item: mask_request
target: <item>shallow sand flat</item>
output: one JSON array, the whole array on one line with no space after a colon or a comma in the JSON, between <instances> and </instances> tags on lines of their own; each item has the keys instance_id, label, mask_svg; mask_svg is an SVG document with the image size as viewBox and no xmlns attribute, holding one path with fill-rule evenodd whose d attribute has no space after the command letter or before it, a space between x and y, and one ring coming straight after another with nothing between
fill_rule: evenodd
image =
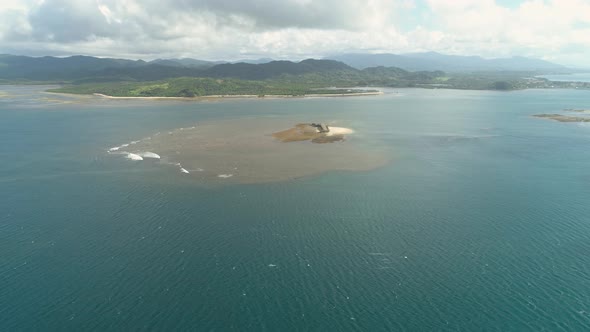
<instances>
[{"instance_id":1,"label":"shallow sand flat","mask_svg":"<svg viewBox=\"0 0 590 332\"><path fill-rule=\"evenodd\" d=\"M562 114L536 114L538 115L534 115L534 117L543 118L552 120L560 122L590 122L590 117L571 116Z\"/></svg>"},{"instance_id":2,"label":"shallow sand flat","mask_svg":"<svg viewBox=\"0 0 590 332\"><path fill-rule=\"evenodd\" d=\"M314 144L308 141L285 143L279 141L271 135L276 129L288 126L283 119L244 119L226 120L197 124L193 126L166 131L128 146L123 150L137 154L148 151L158 154L162 159L160 163L183 176L194 179L244 183L279 181L313 175L334 170L345 170L356 171L373 169L385 164L388 160L383 153L363 145L361 141L350 140L331 144Z\"/></svg>"},{"instance_id":3,"label":"shallow sand flat","mask_svg":"<svg viewBox=\"0 0 590 332\"><path fill-rule=\"evenodd\" d=\"M567 112L585 113L590 113L590 109L565 109L562 111Z\"/></svg>"}]
</instances>

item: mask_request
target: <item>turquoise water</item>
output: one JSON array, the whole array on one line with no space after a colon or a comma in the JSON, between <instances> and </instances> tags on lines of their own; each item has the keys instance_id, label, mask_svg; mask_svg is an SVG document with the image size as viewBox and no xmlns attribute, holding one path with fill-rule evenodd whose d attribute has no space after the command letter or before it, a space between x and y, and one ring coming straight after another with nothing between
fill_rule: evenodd
<instances>
[{"instance_id":1,"label":"turquoise water","mask_svg":"<svg viewBox=\"0 0 590 332\"><path fill-rule=\"evenodd\" d=\"M590 140L590 127L533 118L531 114L559 112L563 108L590 108L590 95L587 91L539 90L508 92L429 90L398 90L379 97L221 101L201 103L116 101L81 99L69 104L68 97L47 97L32 87L2 87L0 101L0 288L0 331L54 330L206 330L273 331L498 330L503 331L586 330L590 328ZM320 117L352 124L363 144L388 154L392 162L373 171L347 172L334 171L290 181L241 185L202 186L183 182L181 175L155 163L136 163L106 154L107 148L133 139L203 121L259 116L291 117Z\"/></svg>"}]
</instances>

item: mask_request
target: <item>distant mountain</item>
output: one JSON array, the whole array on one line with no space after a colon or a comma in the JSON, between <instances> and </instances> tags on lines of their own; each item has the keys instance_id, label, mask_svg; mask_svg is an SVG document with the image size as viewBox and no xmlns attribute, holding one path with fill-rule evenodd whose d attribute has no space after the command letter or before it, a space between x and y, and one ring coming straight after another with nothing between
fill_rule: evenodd
<instances>
[{"instance_id":1,"label":"distant mountain","mask_svg":"<svg viewBox=\"0 0 590 332\"><path fill-rule=\"evenodd\" d=\"M454 72L479 71L545 71L562 70L567 69L563 66L543 60L521 57L490 59L485 59L478 56L469 56L447 55L434 52L427 52L425 53L414 53L397 55L393 54L345 54L327 57L329 59L340 61L358 69L380 66L391 67L397 67L411 71L427 71L438 70Z\"/></svg>"},{"instance_id":2,"label":"distant mountain","mask_svg":"<svg viewBox=\"0 0 590 332\"><path fill-rule=\"evenodd\" d=\"M308 59L300 62L282 61L272 61L267 63L257 64L242 63L226 64L220 64L204 70L203 75L207 77L226 77L251 80L257 80L273 78L283 75L301 75L315 72L342 71L356 71L355 69L341 62L330 60L322 60Z\"/></svg>"},{"instance_id":3,"label":"distant mountain","mask_svg":"<svg viewBox=\"0 0 590 332\"><path fill-rule=\"evenodd\" d=\"M165 66L176 67L186 67L176 59L156 59L148 62L150 63L148 64Z\"/></svg>"},{"instance_id":4,"label":"distant mountain","mask_svg":"<svg viewBox=\"0 0 590 332\"><path fill-rule=\"evenodd\" d=\"M91 75L95 72L109 68L115 69L124 68L135 68L147 65L146 61L140 60L130 60L107 58L100 58L85 56L74 56L62 58L58 57L35 57L19 56L2 54L0 57L0 78L4 79L47 80L69 80L86 76Z\"/></svg>"},{"instance_id":5,"label":"distant mountain","mask_svg":"<svg viewBox=\"0 0 590 332\"><path fill-rule=\"evenodd\" d=\"M206 68L214 66L219 64L234 63L238 63L261 64L271 62L274 60L270 58L246 59L234 61L213 61L203 60L188 58L181 58L177 59L173 58L171 59L156 59L149 62L151 64L156 64L170 66L183 67Z\"/></svg>"},{"instance_id":6,"label":"distant mountain","mask_svg":"<svg viewBox=\"0 0 590 332\"><path fill-rule=\"evenodd\" d=\"M259 80L276 78L286 75L303 75L314 74L337 80L357 78L363 82L367 79L374 83L376 79L383 80L396 76L410 77L424 71L435 72L442 70L449 72L492 71L524 71L557 72L565 67L541 60L518 57L499 59L486 59L476 56L455 56L430 52L398 55L392 54L346 54L323 60L308 59L299 62L285 61L266 61L271 59L247 60L254 63L240 62L236 63L208 61L187 58L175 59L158 59L148 62L140 60L131 60L82 56L60 57L34 57L7 55L0 55L0 80L4 82L17 81L40 82L65 82L82 83L118 81L149 81L180 77L190 77L233 78L249 80ZM367 68L374 68L370 71L358 71Z\"/></svg>"},{"instance_id":7,"label":"distant mountain","mask_svg":"<svg viewBox=\"0 0 590 332\"><path fill-rule=\"evenodd\" d=\"M232 78L251 80L258 80L278 77L284 75L301 75L311 73L319 73L343 71L351 73L357 70L343 63L331 60L318 60L310 59L299 62L283 61L272 61L264 63L236 63L216 62L192 59L159 59L148 62L107 58L98 58L85 56L57 57L34 57L7 55L0 55L0 80L7 81L43 81L80 83L128 81L149 81L180 77L193 77ZM266 58L253 61L266 61Z\"/></svg>"},{"instance_id":8,"label":"distant mountain","mask_svg":"<svg viewBox=\"0 0 590 332\"><path fill-rule=\"evenodd\" d=\"M261 64L270 62L275 61L274 59L270 58L261 58L257 59L245 59L234 61L230 61L230 63L244 63L257 64Z\"/></svg>"},{"instance_id":9,"label":"distant mountain","mask_svg":"<svg viewBox=\"0 0 590 332\"><path fill-rule=\"evenodd\" d=\"M178 59L159 59L153 60L148 63L168 66L181 67L206 68L219 64L227 63L227 61L213 61L201 60L189 58L182 58Z\"/></svg>"},{"instance_id":10,"label":"distant mountain","mask_svg":"<svg viewBox=\"0 0 590 332\"><path fill-rule=\"evenodd\" d=\"M222 78L233 78L247 80L261 80L279 77L283 75L301 75L311 73L320 73L340 71L348 71L357 72L357 70L343 63L331 60L317 60L310 59L299 62L283 61L273 61L266 63L259 64L241 63L225 63L203 67L197 67L183 66L172 60L165 60L154 62L142 67L108 68L94 72L92 79L103 78L99 81L106 81L106 78L112 78L113 82L124 78L134 81L143 81L156 80L179 77L199 77Z\"/></svg>"}]
</instances>

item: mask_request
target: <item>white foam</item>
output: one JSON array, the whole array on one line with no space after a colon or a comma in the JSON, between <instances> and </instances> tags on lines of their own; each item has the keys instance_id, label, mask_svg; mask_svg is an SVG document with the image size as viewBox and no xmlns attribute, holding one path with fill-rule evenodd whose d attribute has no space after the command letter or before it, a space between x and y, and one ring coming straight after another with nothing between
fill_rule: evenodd
<instances>
[{"instance_id":1,"label":"white foam","mask_svg":"<svg viewBox=\"0 0 590 332\"><path fill-rule=\"evenodd\" d=\"M130 145L128 144L123 144L119 147L127 147Z\"/></svg>"},{"instance_id":2,"label":"white foam","mask_svg":"<svg viewBox=\"0 0 590 332\"><path fill-rule=\"evenodd\" d=\"M161 159L160 155L157 154L152 152L147 151L145 152L141 152L136 154L144 158L159 159Z\"/></svg>"},{"instance_id":3,"label":"white foam","mask_svg":"<svg viewBox=\"0 0 590 332\"><path fill-rule=\"evenodd\" d=\"M130 144L133 144L131 145L139 143L141 141L139 140L135 141L131 141Z\"/></svg>"},{"instance_id":4,"label":"white foam","mask_svg":"<svg viewBox=\"0 0 590 332\"><path fill-rule=\"evenodd\" d=\"M119 150L121 147L119 146L115 147L113 147L109 149L110 152Z\"/></svg>"},{"instance_id":5,"label":"white foam","mask_svg":"<svg viewBox=\"0 0 590 332\"><path fill-rule=\"evenodd\" d=\"M117 151L109 151L109 154L120 155L128 155L129 153L130 152L119 150Z\"/></svg>"},{"instance_id":6,"label":"white foam","mask_svg":"<svg viewBox=\"0 0 590 332\"><path fill-rule=\"evenodd\" d=\"M233 174L219 174L218 177L221 178L229 178L233 176Z\"/></svg>"},{"instance_id":7,"label":"white foam","mask_svg":"<svg viewBox=\"0 0 590 332\"><path fill-rule=\"evenodd\" d=\"M129 153L126 158L133 160L140 161L144 159L139 155L133 153Z\"/></svg>"},{"instance_id":8,"label":"white foam","mask_svg":"<svg viewBox=\"0 0 590 332\"><path fill-rule=\"evenodd\" d=\"M182 173L189 174L190 172L184 168L181 167L180 170Z\"/></svg>"}]
</instances>

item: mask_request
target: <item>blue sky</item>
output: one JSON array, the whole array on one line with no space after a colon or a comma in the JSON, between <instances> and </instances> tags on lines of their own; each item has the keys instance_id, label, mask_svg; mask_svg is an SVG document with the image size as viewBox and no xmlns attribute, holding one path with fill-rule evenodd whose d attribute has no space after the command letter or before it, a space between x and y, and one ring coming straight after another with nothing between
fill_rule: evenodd
<instances>
[{"instance_id":1,"label":"blue sky","mask_svg":"<svg viewBox=\"0 0 590 332\"><path fill-rule=\"evenodd\" d=\"M516 8L526 1L522 0L524 1L512 0L496 0L495 2L499 5L504 7L511 8Z\"/></svg>"},{"instance_id":2,"label":"blue sky","mask_svg":"<svg viewBox=\"0 0 590 332\"><path fill-rule=\"evenodd\" d=\"M431 51L453 54L493 57L530 56L573 66L590 67L590 0L274 0L1 0L0 5L0 50L4 53L35 55L63 55L80 54L150 59L168 57L191 57L205 59L232 59L265 57L295 59L353 52L396 53Z\"/></svg>"}]
</instances>

